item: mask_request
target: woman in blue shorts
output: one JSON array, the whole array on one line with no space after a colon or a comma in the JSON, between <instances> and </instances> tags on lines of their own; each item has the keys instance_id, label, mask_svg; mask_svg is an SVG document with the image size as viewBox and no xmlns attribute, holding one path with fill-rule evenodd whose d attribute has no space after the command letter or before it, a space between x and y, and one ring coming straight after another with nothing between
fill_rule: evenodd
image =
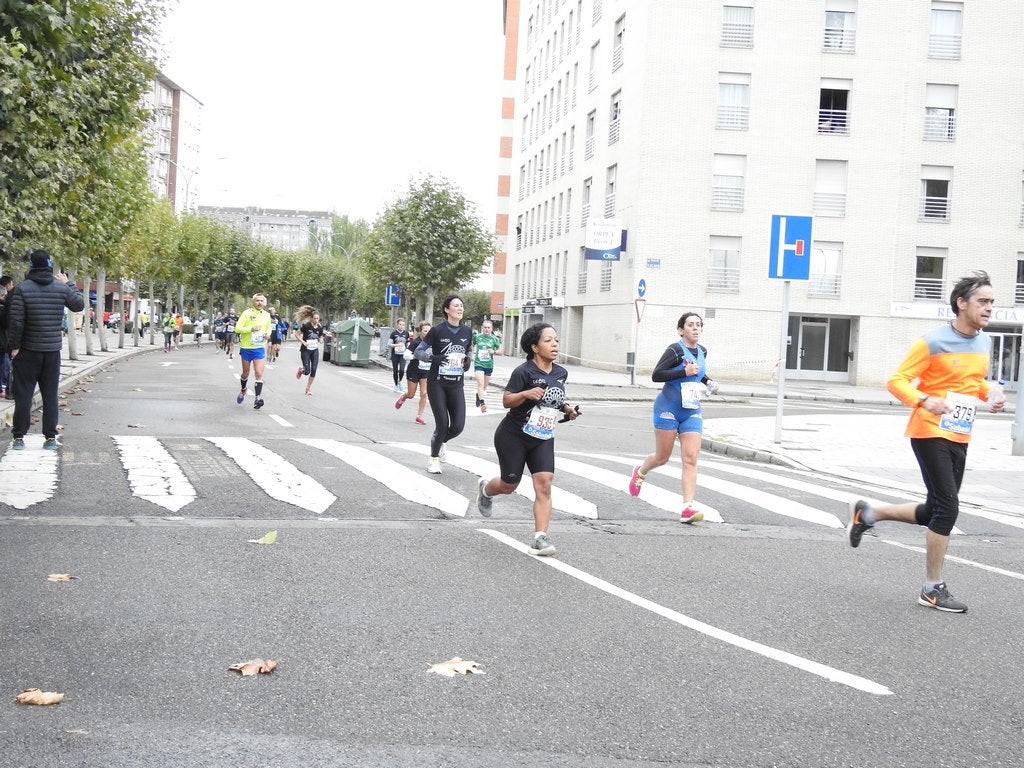
<instances>
[{"instance_id":1,"label":"woman in blue shorts","mask_svg":"<svg viewBox=\"0 0 1024 768\"><path fill-rule=\"evenodd\" d=\"M706 348L698 343L703 327L702 318L693 311L682 314L677 324L680 340L667 348L652 373L652 381L665 383L654 404L653 419L656 448L633 471L628 490L633 497L638 496L647 473L652 469L664 465L671 456L678 435L683 465L682 474L682 486L684 505L680 520L683 524L701 521L705 515L695 508L697 462L702 440L702 415L700 399L705 392L712 394L718 391L718 384L706 375Z\"/></svg>"}]
</instances>

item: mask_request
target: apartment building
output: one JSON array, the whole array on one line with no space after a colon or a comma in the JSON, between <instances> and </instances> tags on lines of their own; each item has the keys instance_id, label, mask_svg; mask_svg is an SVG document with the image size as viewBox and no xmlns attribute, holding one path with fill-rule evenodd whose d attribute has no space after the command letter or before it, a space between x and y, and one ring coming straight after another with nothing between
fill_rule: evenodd
<instances>
[{"instance_id":1,"label":"apartment building","mask_svg":"<svg viewBox=\"0 0 1024 768\"><path fill-rule=\"evenodd\" d=\"M238 207L198 206L198 213L249 235L254 239L285 251L326 251L330 244L333 231L333 225L330 212L283 209L269 209L252 206Z\"/></svg>"},{"instance_id":2,"label":"apartment building","mask_svg":"<svg viewBox=\"0 0 1024 768\"><path fill-rule=\"evenodd\" d=\"M772 376L786 335L786 377L869 385L882 385L913 339L952 316L947 297L954 281L978 268L990 273L995 291L993 374L1017 382L1024 309L1024 85L1015 53L1024 34L1024 16L1003 4L969 0L814 0L505 0L506 71L495 287L510 344L528 324L544 320L558 328L563 354L576 363L620 369L633 358L641 372L649 370L676 335L676 320L687 309L703 314L710 367L717 378L762 380ZM788 313L784 311L785 280L769 276L772 216L813 216L805 279L790 280ZM589 228L623 232L614 249L586 249Z\"/></svg>"},{"instance_id":3,"label":"apartment building","mask_svg":"<svg viewBox=\"0 0 1024 768\"><path fill-rule=\"evenodd\" d=\"M160 72L153 81L146 103L152 114L149 180L154 193L171 201L176 214L194 208L199 195L199 181L198 177L202 104L193 96Z\"/></svg>"}]
</instances>

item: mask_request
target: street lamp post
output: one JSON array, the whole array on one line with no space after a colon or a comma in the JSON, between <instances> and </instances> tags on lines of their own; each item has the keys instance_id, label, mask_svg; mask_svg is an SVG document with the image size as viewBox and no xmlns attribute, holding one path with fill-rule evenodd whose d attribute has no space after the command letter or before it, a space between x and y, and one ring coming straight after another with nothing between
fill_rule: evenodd
<instances>
[{"instance_id":1,"label":"street lamp post","mask_svg":"<svg viewBox=\"0 0 1024 768\"><path fill-rule=\"evenodd\" d=\"M188 169L178 163L178 162L167 157L167 162L173 166L185 176L185 196L184 203L182 207L182 211L189 210L190 187L192 179L199 172L197 168Z\"/></svg>"}]
</instances>

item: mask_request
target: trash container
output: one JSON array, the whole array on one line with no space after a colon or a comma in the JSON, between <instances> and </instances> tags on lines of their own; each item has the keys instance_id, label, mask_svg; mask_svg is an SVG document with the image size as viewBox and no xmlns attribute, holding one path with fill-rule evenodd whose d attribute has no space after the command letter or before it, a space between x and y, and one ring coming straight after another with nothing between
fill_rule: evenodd
<instances>
[{"instance_id":1,"label":"trash container","mask_svg":"<svg viewBox=\"0 0 1024 768\"><path fill-rule=\"evenodd\" d=\"M336 323L332 329L334 336L334 346L331 357L331 362L337 365L365 367L369 365L370 349L373 333L372 326L366 320L352 319Z\"/></svg>"}]
</instances>

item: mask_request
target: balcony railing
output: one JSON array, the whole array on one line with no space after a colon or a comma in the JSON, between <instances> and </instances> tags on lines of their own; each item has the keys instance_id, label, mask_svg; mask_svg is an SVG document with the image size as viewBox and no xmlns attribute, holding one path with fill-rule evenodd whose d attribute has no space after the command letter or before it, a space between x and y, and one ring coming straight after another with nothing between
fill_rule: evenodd
<instances>
[{"instance_id":1,"label":"balcony railing","mask_svg":"<svg viewBox=\"0 0 1024 768\"><path fill-rule=\"evenodd\" d=\"M845 217L846 193L841 193L814 192L813 201L814 215L829 217Z\"/></svg>"},{"instance_id":2,"label":"balcony railing","mask_svg":"<svg viewBox=\"0 0 1024 768\"><path fill-rule=\"evenodd\" d=\"M708 279L707 290L714 292L739 292L739 280L740 272L739 268L719 267L711 267L708 271Z\"/></svg>"},{"instance_id":3,"label":"balcony railing","mask_svg":"<svg viewBox=\"0 0 1024 768\"><path fill-rule=\"evenodd\" d=\"M590 218L590 204L588 203L582 206L581 215L582 223L581 221L581 226L585 228L587 220Z\"/></svg>"},{"instance_id":4,"label":"balcony railing","mask_svg":"<svg viewBox=\"0 0 1024 768\"><path fill-rule=\"evenodd\" d=\"M724 22L722 27L720 47L753 48L753 24L745 23Z\"/></svg>"},{"instance_id":5,"label":"balcony railing","mask_svg":"<svg viewBox=\"0 0 1024 768\"><path fill-rule=\"evenodd\" d=\"M1020 305L1024 304L1024 283L1016 283L1015 288L1014 301L1015 305Z\"/></svg>"},{"instance_id":6,"label":"balcony railing","mask_svg":"<svg viewBox=\"0 0 1024 768\"><path fill-rule=\"evenodd\" d=\"M623 45L621 44L613 47L612 58L612 71L614 72L622 66L623 62Z\"/></svg>"},{"instance_id":7,"label":"balcony railing","mask_svg":"<svg viewBox=\"0 0 1024 768\"><path fill-rule=\"evenodd\" d=\"M606 195L604 210L605 218L612 218L615 214L616 196L613 192Z\"/></svg>"},{"instance_id":8,"label":"balcony railing","mask_svg":"<svg viewBox=\"0 0 1024 768\"><path fill-rule=\"evenodd\" d=\"M914 285L914 298L928 300L943 300L945 297L945 292L943 286L943 280L940 278L934 278L916 277Z\"/></svg>"},{"instance_id":9,"label":"balcony railing","mask_svg":"<svg viewBox=\"0 0 1024 768\"><path fill-rule=\"evenodd\" d=\"M1021 203L1018 226L1024 227L1024 201Z\"/></svg>"},{"instance_id":10,"label":"balcony railing","mask_svg":"<svg viewBox=\"0 0 1024 768\"><path fill-rule=\"evenodd\" d=\"M849 131L849 118L848 111L840 109L819 109L818 124L817 133L847 134Z\"/></svg>"},{"instance_id":11,"label":"balcony railing","mask_svg":"<svg viewBox=\"0 0 1024 768\"><path fill-rule=\"evenodd\" d=\"M745 191L743 187L729 186L714 186L712 190L712 210L733 211L743 211L744 207L744 203Z\"/></svg>"},{"instance_id":12,"label":"balcony railing","mask_svg":"<svg viewBox=\"0 0 1024 768\"><path fill-rule=\"evenodd\" d=\"M749 107L746 105L722 105L720 104L717 109L717 113L716 128L731 130L746 130L748 127L749 115Z\"/></svg>"},{"instance_id":13,"label":"balcony railing","mask_svg":"<svg viewBox=\"0 0 1024 768\"><path fill-rule=\"evenodd\" d=\"M808 295L817 297L836 298L840 297L841 276L836 274L811 274L808 283Z\"/></svg>"},{"instance_id":14,"label":"balcony railing","mask_svg":"<svg viewBox=\"0 0 1024 768\"><path fill-rule=\"evenodd\" d=\"M592 8L592 25L596 25L600 20L602 16L602 0L594 0Z\"/></svg>"},{"instance_id":15,"label":"balcony railing","mask_svg":"<svg viewBox=\"0 0 1024 768\"><path fill-rule=\"evenodd\" d=\"M953 141L955 137L956 120L953 114L944 115L938 114L926 114L924 122L924 136L925 140Z\"/></svg>"},{"instance_id":16,"label":"balcony railing","mask_svg":"<svg viewBox=\"0 0 1024 768\"><path fill-rule=\"evenodd\" d=\"M620 124L620 119L615 119L609 125L608 142L609 146L615 143L619 140Z\"/></svg>"},{"instance_id":17,"label":"balcony railing","mask_svg":"<svg viewBox=\"0 0 1024 768\"><path fill-rule=\"evenodd\" d=\"M600 286L599 290L603 292L611 291L612 285L612 261L604 261L602 265L600 282Z\"/></svg>"},{"instance_id":18,"label":"balcony railing","mask_svg":"<svg viewBox=\"0 0 1024 768\"><path fill-rule=\"evenodd\" d=\"M596 89L598 81L597 75L597 71L591 71L589 75L588 84L588 92L591 92Z\"/></svg>"},{"instance_id":19,"label":"balcony railing","mask_svg":"<svg viewBox=\"0 0 1024 768\"><path fill-rule=\"evenodd\" d=\"M827 53L854 53L856 42L856 30L832 27L825 27L824 32L823 51Z\"/></svg>"},{"instance_id":20,"label":"balcony railing","mask_svg":"<svg viewBox=\"0 0 1024 768\"><path fill-rule=\"evenodd\" d=\"M920 200L920 204L919 219L931 221L949 221L949 199L946 197L922 196Z\"/></svg>"},{"instance_id":21,"label":"balcony railing","mask_svg":"<svg viewBox=\"0 0 1024 768\"><path fill-rule=\"evenodd\" d=\"M581 271L578 275L577 290L577 294L583 295L587 293L587 278L588 276L584 266L584 271Z\"/></svg>"},{"instance_id":22,"label":"balcony railing","mask_svg":"<svg viewBox=\"0 0 1024 768\"><path fill-rule=\"evenodd\" d=\"M929 39L928 57L932 58L945 59L960 59L961 55L961 35L958 34L954 35L930 34Z\"/></svg>"},{"instance_id":23,"label":"balcony railing","mask_svg":"<svg viewBox=\"0 0 1024 768\"><path fill-rule=\"evenodd\" d=\"M595 145L595 140L593 135L586 137L585 144L585 159L589 159L593 157L594 153Z\"/></svg>"}]
</instances>

